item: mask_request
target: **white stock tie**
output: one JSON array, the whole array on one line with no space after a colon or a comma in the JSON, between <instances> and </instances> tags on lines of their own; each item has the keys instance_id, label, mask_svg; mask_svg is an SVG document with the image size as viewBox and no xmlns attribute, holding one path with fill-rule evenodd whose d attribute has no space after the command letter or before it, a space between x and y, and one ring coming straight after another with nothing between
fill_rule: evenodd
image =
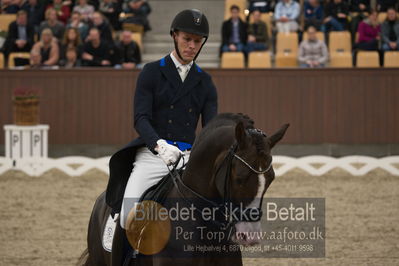
<instances>
[{"instance_id":1,"label":"white stock tie","mask_svg":"<svg viewBox=\"0 0 399 266\"><path fill-rule=\"evenodd\" d=\"M178 67L178 72L183 82L184 82L184 81L187 76L188 72L189 68L188 70L188 65L182 65Z\"/></svg>"}]
</instances>

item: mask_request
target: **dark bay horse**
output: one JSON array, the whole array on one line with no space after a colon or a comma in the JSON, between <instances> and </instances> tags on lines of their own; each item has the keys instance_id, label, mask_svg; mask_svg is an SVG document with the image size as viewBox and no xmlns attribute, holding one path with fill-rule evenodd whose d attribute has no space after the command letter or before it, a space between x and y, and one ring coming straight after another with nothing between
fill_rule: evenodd
<instances>
[{"instance_id":1,"label":"dark bay horse","mask_svg":"<svg viewBox=\"0 0 399 266\"><path fill-rule=\"evenodd\" d=\"M137 259L129 265L171 265L175 266L184 265L204 265L208 266L219 265L243 265L240 250L225 248L232 244L249 245L259 243L261 239L254 237L248 237L250 232L259 232L261 228L260 219L262 215L261 209L263 196L275 177L272 165L271 149L282 139L289 125L285 125L272 135L268 136L260 130L254 127L254 123L248 116L241 114L224 113L217 116L203 129L196 139L191 152L190 159L182 175L173 177L174 184L166 197L171 199L182 198L187 202L194 199L206 205L221 207L213 220L194 219L182 229L188 232L200 228L217 228L223 232L228 232L219 243L223 248L208 256L204 253L200 256L194 251L187 251L184 256L178 256L182 251L182 241L178 240L177 233L172 233L168 242L161 252L152 256L143 255L139 254ZM105 202L105 192L96 200L90 220L88 231L88 248L82 256L79 265L111 265L111 253L103 249L102 242L102 235L106 221L111 211ZM191 235L185 243L189 243L193 245L208 244L214 244L214 239L204 241L202 237ZM235 212L227 208L227 203L236 207L243 206L237 213L240 218L235 217ZM177 224L171 223L171 232L177 232ZM113 244L124 240L118 238L116 233ZM218 220L221 216L226 219Z\"/></svg>"}]
</instances>

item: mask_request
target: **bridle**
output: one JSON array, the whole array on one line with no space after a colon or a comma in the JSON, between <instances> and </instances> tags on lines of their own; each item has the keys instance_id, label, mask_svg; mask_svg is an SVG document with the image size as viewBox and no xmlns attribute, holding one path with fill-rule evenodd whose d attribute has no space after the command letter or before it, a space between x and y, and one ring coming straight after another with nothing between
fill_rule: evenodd
<instances>
[{"instance_id":1,"label":"bridle","mask_svg":"<svg viewBox=\"0 0 399 266\"><path fill-rule=\"evenodd\" d=\"M234 209L228 207L233 204L230 200L231 192L229 189L230 179L233 159L237 159L252 171L257 174L264 174L272 169L272 162L267 166L265 170L257 170L253 167L241 157L236 154L238 147L238 143L234 143L229 149L223 160L215 172L216 177L223 167L226 167L223 183L224 188L223 191L223 199L222 203L211 200L196 192L186 185L181 178L179 171L176 169L182 157L181 156L174 165L172 170L169 169L170 175L174 183L174 185L181 196L188 204L192 203L184 194L180 188L179 185L193 194L197 198L211 206L216 207L221 213L223 219L222 221L214 220L210 220L220 226L220 229L227 230L238 222L255 222L260 221L263 213L261 208L263 199L262 197L258 207L247 207L243 210L239 209L239 220L234 214ZM257 217L253 219L248 219L250 213L254 213L252 212L258 213ZM265 137L264 133L259 130L253 130L258 133L262 133ZM186 165L183 157L183 164L182 168ZM196 208L197 211L201 212L202 211Z\"/></svg>"}]
</instances>

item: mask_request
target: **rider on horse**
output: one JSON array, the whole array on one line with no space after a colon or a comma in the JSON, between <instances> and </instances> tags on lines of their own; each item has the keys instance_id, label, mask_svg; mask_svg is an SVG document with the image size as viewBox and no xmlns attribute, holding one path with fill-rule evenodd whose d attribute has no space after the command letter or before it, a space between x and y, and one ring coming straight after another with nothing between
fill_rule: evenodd
<instances>
[{"instance_id":1,"label":"rider on horse","mask_svg":"<svg viewBox=\"0 0 399 266\"><path fill-rule=\"evenodd\" d=\"M169 171L167 166L176 162L182 154L187 163L200 115L204 127L217 113L217 92L210 76L197 66L195 61L207 39L209 34L209 27L207 19L199 10L192 9L179 12L171 24L170 34L174 42L174 50L168 55L157 61L146 64L138 77L134 100L134 125L139 137L131 142L112 156L110 162L110 177L106 194L106 202L112 209L112 214L120 213L120 225L125 229L127 217L134 204L146 189L157 183Z\"/></svg>"}]
</instances>

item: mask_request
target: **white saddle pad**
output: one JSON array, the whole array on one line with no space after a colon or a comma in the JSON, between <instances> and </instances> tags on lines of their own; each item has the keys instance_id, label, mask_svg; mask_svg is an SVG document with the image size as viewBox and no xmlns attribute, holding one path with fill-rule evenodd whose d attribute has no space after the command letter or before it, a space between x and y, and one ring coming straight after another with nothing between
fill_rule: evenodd
<instances>
[{"instance_id":1,"label":"white saddle pad","mask_svg":"<svg viewBox=\"0 0 399 266\"><path fill-rule=\"evenodd\" d=\"M111 215L110 215L107 220L104 230L102 239L102 243L103 247L106 251L111 252L112 250L112 244L116 226L116 221L114 221L114 220ZM115 216L115 220L116 220L119 214L116 214Z\"/></svg>"}]
</instances>

